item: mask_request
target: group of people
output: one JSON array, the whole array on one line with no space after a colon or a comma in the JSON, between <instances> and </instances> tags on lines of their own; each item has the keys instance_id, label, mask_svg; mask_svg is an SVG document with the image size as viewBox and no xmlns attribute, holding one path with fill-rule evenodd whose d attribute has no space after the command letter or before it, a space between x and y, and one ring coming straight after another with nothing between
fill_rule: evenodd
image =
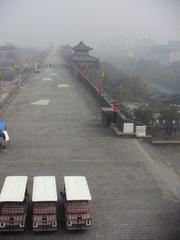
<instances>
[{"instance_id":1,"label":"group of people","mask_svg":"<svg viewBox=\"0 0 180 240\"><path fill-rule=\"evenodd\" d=\"M168 120L162 119L164 120L155 119L154 121L152 120L149 121L149 125L152 126L157 126L155 127L164 126L175 126L180 125L180 121L174 120L174 119L170 121Z\"/></svg>"}]
</instances>

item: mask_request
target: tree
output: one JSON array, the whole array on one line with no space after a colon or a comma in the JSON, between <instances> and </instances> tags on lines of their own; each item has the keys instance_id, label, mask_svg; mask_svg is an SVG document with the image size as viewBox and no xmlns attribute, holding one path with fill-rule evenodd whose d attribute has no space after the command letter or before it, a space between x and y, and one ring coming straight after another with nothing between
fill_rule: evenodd
<instances>
[{"instance_id":1,"label":"tree","mask_svg":"<svg viewBox=\"0 0 180 240\"><path fill-rule=\"evenodd\" d=\"M162 109L160 112L160 120L165 120L167 122L172 122L174 120L178 121L179 119L179 115L177 109L173 107L169 107Z\"/></svg>"},{"instance_id":2,"label":"tree","mask_svg":"<svg viewBox=\"0 0 180 240\"><path fill-rule=\"evenodd\" d=\"M119 95L119 86L123 86L124 92L126 92L126 100L139 99L147 99L147 98L149 95L149 90L146 82L140 77L136 75L130 75L125 73L117 68L111 64L107 62L103 62L105 63L102 63L102 68L105 73L106 78L105 85L106 89L107 89L113 93L111 94L116 94L116 97L120 96Z\"/></svg>"},{"instance_id":3,"label":"tree","mask_svg":"<svg viewBox=\"0 0 180 240\"><path fill-rule=\"evenodd\" d=\"M144 108L142 108L134 109L134 115L136 120L145 124L149 124L150 120L154 119L153 118L153 113L152 109L151 109L148 107Z\"/></svg>"}]
</instances>

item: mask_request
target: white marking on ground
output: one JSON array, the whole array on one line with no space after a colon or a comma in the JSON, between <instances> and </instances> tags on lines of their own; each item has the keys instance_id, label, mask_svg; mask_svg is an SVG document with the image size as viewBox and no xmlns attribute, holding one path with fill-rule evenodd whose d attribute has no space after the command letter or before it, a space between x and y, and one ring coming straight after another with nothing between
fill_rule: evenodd
<instances>
[{"instance_id":1,"label":"white marking on ground","mask_svg":"<svg viewBox=\"0 0 180 240\"><path fill-rule=\"evenodd\" d=\"M49 99L41 99L32 103L31 104L31 105L44 106L48 105L50 101Z\"/></svg>"},{"instance_id":2,"label":"white marking on ground","mask_svg":"<svg viewBox=\"0 0 180 240\"><path fill-rule=\"evenodd\" d=\"M71 86L67 84L58 84L58 87L61 88L70 88Z\"/></svg>"},{"instance_id":3,"label":"white marking on ground","mask_svg":"<svg viewBox=\"0 0 180 240\"><path fill-rule=\"evenodd\" d=\"M48 78L43 78L42 81L52 81L54 79Z\"/></svg>"},{"instance_id":4,"label":"white marking on ground","mask_svg":"<svg viewBox=\"0 0 180 240\"><path fill-rule=\"evenodd\" d=\"M48 75L53 76L57 76L59 74L55 73L51 73Z\"/></svg>"}]
</instances>

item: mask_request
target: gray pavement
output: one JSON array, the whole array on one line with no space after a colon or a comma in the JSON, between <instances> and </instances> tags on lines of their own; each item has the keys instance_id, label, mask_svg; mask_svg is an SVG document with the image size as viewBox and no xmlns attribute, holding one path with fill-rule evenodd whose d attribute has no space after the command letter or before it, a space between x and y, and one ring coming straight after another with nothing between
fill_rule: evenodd
<instances>
[{"instance_id":1,"label":"gray pavement","mask_svg":"<svg viewBox=\"0 0 180 240\"><path fill-rule=\"evenodd\" d=\"M0 234L0 238L4 240L19 239L29 239L48 240L52 239L95 240L180 240L180 210L178 185L179 177L173 170L163 165L154 158L154 150L146 151L148 147L134 139L121 139L114 136L110 129L102 128L100 124L100 112L95 102L83 86L73 78L67 69L51 67L53 68L43 68L40 74L33 74L20 90L18 94L2 116L7 121L11 140L11 144L8 150L0 152L0 187L2 187L5 176L10 175L29 175L29 192L32 192L32 178L36 175L55 175L57 179L58 191L63 190L63 175L86 175L93 199L91 204L92 208L93 226L88 232L69 232L65 230L61 216L59 231L53 233L43 233L35 234L31 232L29 220L25 232L16 234ZM62 60L52 54L47 61L62 63ZM46 103L50 100L47 105L36 105ZM171 180L169 185L167 179Z\"/></svg>"}]
</instances>

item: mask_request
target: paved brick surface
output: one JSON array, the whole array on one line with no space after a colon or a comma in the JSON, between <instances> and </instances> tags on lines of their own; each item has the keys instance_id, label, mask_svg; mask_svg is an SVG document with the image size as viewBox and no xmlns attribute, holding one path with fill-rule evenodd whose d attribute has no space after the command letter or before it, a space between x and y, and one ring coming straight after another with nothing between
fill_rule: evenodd
<instances>
[{"instance_id":1,"label":"paved brick surface","mask_svg":"<svg viewBox=\"0 0 180 240\"><path fill-rule=\"evenodd\" d=\"M51 72L44 68L40 74L34 74L24 86L3 115L3 118L8 121L9 133L12 140L8 151L0 151L0 188L6 175L29 175L29 191L32 192L32 178L36 175L55 175L57 179L58 191L63 188L63 175L86 175L93 199L91 204L93 212L93 226L88 232L67 232L63 226L62 215L60 219L61 228L55 233L32 234L29 220L25 232L21 234L1 234L0 238L4 240L26 239L49 240L54 239L95 240L180 240L180 209L178 193L171 191L172 185L167 186L163 173L163 169L155 168L159 162L146 149L142 144L133 139L120 139L115 137L109 129L105 129L100 126L100 112L93 99L86 91L82 85L73 79L67 69L60 69L52 68ZM48 106L36 106L31 103L41 99L50 99ZM59 88L57 84L66 84L70 87ZM49 57L58 63L60 61L56 56ZM51 78L53 81L42 81L43 78ZM48 75L55 72L59 75ZM162 173L159 178L158 171Z\"/></svg>"},{"instance_id":2,"label":"paved brick surface","mask_svg":"<svg viewBox=\"0 0 180 240\"><path fill-rule=\"evenodd\" d=\"M142 145L145 150L154 158L156 162L159 162L165 166L173 170L176 174L180 176L180 145L178 144L170 145L172 144L162 145L150 145L145 142L142 142Z\"/></svg>"}]
</instances>

